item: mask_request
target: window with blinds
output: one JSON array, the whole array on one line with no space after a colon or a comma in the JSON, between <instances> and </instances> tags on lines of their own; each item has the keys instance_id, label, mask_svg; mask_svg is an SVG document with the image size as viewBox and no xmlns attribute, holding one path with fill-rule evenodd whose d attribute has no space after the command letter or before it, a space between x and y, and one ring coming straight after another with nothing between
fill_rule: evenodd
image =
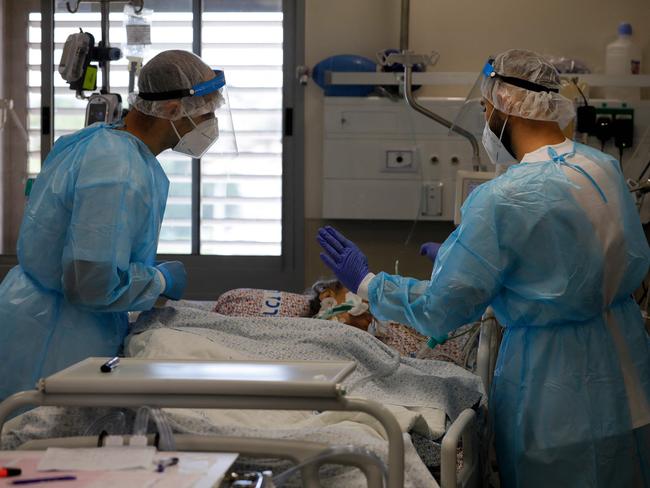
<instances>
[{"instance_id":1,"label":"window with blinds","mask_svg":"<svg viewBox=\"0 0 650 488\"><path fill-rule=\"evenodd\" d=\"M158 157L171 182L165 217L161 231L158 252L167 254L241 255L278 256L282 254L282 109L283 69L283 17L281 0L240 2L206 1L201 16L201 56L207 64L225 71L239 152L238 156L206 154L196 169L190 158L167 150ZM72 14L66 11L64 3L57 6L54 21L54 139L83 128L86 102L77 98L57 72L65 39L80 28L94 35L96 42L101 39L100 13L82 4L79 12ZM145 7L153 9L151 36L152 44L146 53L145 62L163 50L178 49L193 51L193 14L191 1L145 0ZM41 13L31 13L29 17L29 121L30 144L28 173L37 175L41 162L40 146ZM126 59L111 63L111 92L120 94L127 108L128 73ZM110 45L121 46L127 41L122 12L110 12ZM101 87L101 70L97 82Z\"/></svg>"}]
</instances>

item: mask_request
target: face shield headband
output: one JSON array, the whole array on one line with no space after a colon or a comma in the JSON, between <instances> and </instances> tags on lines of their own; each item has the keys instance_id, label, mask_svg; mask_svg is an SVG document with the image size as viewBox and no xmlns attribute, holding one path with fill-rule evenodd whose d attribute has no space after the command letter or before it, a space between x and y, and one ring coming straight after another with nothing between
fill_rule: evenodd
<instances>
[{"instance_id":1,"label":"face shield headband","mask_svg":"<svg viewBox=\"0 0 650 488\"><path fill-rule=\"evenodd\" d=\"M204 96L217 91L226 85L225 76L224 72L221 70L213 70L215 76L213 79L194 85L192 88L186 89L173 90L164 92L152 92L148 93L139 92L138 95L141 99L148 101L158 101L179 99L190 96Z\"/></svg>"},{"instance_id":2,"label":"face shield headband","mask_svg":"<svg viewBox=\"0 0 650 488\"><path fill-rule=\"evenodd\" d=\"M549 88L539 84L515 77L507 76L498 73L494 68L494 58L489 58L483 67L454 120L451 130L457 126L469 130L476 125L478 113L478 104L483 97L482 92L482 86L485 81L491 78L497 78L507 84L538 93L545 92L559 93L558 89Z\"/></svg>"},{"instance_id":3,"label":"face shield headband","mask_svg":"<svg viewBox=\"0 0 650 488\"><path fill-rule=\"evenodd\" d=\"M485 65L482 71L482 75L486 78L498 78L504 82L517 87L535 92L544 92L559 93L558 89L549 88L539 84L522 79L503 75L496 72L493 66L494 60L490 59Z\"/></svg>"}]
</instances>

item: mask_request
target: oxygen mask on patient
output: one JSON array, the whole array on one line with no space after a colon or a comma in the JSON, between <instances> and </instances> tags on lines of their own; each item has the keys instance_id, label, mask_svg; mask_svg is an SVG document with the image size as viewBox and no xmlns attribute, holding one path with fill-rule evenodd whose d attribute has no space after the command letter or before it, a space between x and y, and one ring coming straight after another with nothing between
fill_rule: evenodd
<instances>
[{"instance_id":1,"label":"oxygen mask on patient","mask_svg":"<svg viewBox=\"0 0 650 488\"><path fill-rule=\"evenodd\" d=\"M334 296L325 297L321 301L321 307L315 318L327 320L335 320L347 323L347 321L338 319L342 319L341 315L346 313L352 316L358 317L369 311L368 303L364 302L358 295L348 291L345 295L345 301L339 303Z\"/></svg>"},{"instance_id":2,"label":"oxygen mask on patient","mask_svg":"<svg viewBox=\"0 0 650 488\"><path fill-rule=\"evenodd\" d=\"M333 280L328 282L319 282L314 285L313 292L316 294L315 299L317 306L314 310L314 318L335 321L361 329L375 335L385 333L386 325L374 318L369 309L369 304L356 294L351 292L346 288L337 280Z\"/></svg>"}]
</instances>

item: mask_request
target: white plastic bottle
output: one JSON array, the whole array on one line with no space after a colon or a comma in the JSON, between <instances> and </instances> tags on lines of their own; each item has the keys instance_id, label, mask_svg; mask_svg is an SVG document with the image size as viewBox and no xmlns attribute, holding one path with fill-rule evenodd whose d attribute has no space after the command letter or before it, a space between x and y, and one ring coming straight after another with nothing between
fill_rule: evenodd
<instances>
[{"instance_id":1,"label":"white plastic bottle","mask_svg":"<svg viewBox=\"0 0 650 488\"><path fill-rule=\"evenodd\" d=\"M618 39L607 45L606 52L606 74L619 76L637 74L641 73L641 61L642 57L641 48L632 41L632 26L628 23L621 23L618 28ZM635 88L607 87L605 93L607 98L624 100L625 101L640 100L641 88Z\"/></svg>"}]
</instances>

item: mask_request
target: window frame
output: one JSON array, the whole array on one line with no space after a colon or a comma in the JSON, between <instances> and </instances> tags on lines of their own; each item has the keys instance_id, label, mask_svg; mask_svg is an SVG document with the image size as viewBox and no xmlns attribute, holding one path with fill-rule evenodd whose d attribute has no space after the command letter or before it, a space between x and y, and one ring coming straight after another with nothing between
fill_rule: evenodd
<instances>
[{"instance_id":1,"label":"window frame","mask_svg":"<svg viewBox=\"0 0 650 488\"><path fill-rule=\"evenodd\" d=\"M185 299L214 299L223 291L239 287L274 289L290 291L303 291L304 281L304 90L295 77L296 68L304 62L304 0L283 0L283 91L282 122L283 128L282 145L282 254L278 256L236 256L200 255L200 205L201 173L200 160L192 159L192 254L158 254L158 260L177 260L184 263L188 274L188 284ZM41 161L45 159L53 144L54 72L54 22L55 0L40 0L41 14L41 56ZM193 20L193 52L201 56L203 0L192 0ZM16 256L0 256L0 265L6 273L16 261ZM31 9L26 4L25 15ZM18 92L18 86L13 91Z\"/></svg>"}]
</instances>

